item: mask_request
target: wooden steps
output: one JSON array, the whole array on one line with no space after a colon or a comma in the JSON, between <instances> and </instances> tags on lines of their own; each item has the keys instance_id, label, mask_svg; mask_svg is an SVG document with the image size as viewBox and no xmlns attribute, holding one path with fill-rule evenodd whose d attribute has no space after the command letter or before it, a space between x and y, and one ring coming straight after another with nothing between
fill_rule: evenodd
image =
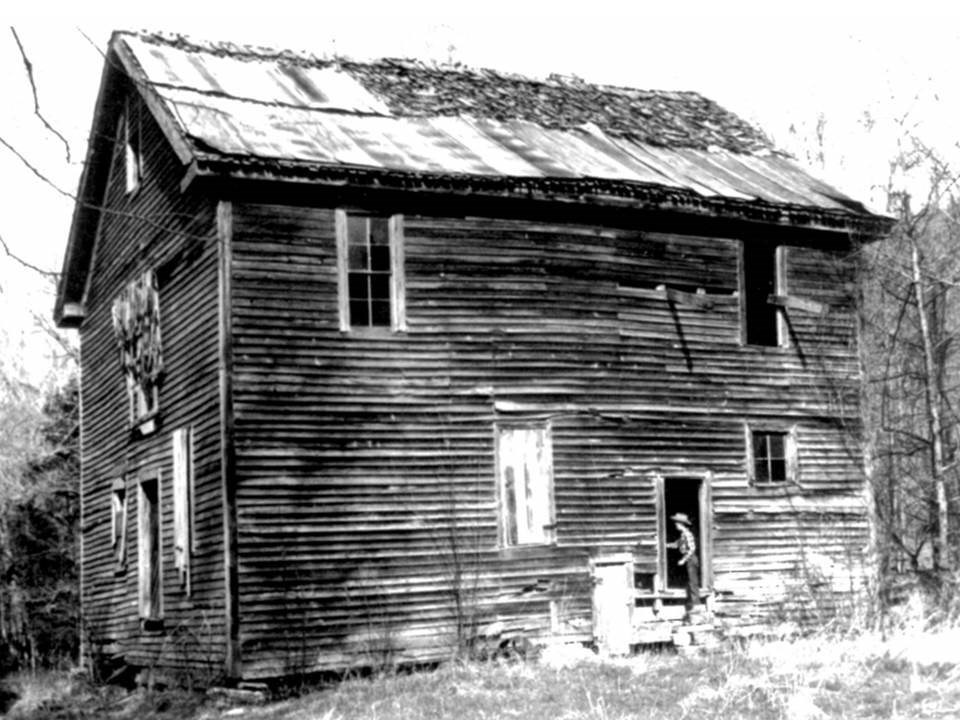
<instances>
[{"instance_id":1,"label":"wooden steps","mask_svg":"<svg viewBox=\"0 0 960 720\"><path fill-rule=\"evenodd\" d=\"M712 613L705 611L698 611L690 618L666 618L653 622L640 623L634 627L631 642L633 646L670 645L682 651L716 648L726 636L725 628L714 620Z\"/></svg>"}]
</instances>

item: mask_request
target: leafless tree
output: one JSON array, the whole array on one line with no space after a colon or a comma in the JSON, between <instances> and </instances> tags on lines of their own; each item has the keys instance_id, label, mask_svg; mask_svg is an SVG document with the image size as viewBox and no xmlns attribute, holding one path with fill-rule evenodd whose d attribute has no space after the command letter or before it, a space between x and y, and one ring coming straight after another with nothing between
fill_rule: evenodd
<instances>
[{"instance_id":1,"label":"leafless tree","mask_svg":"<svg viewBox=\"0 0 960 720\"><path fill-rule=\"evenodd\" d=\"M960 275L960 207L955 196L958 177L940 155L911 134L904 135L899 154L891 161L891 178L888 184L889 210L898 220L889 238L864 249L862 340L865 383L864 394L865 427L873 454L873 483L881 542L881 568L888 573L908 569L940 574L956 565L958 531L957 404L960 399L960 350L960 300L956 293ZM920 172L928 175L927 195L916 201L897 179Z\"/></svg>"}]
</instances>

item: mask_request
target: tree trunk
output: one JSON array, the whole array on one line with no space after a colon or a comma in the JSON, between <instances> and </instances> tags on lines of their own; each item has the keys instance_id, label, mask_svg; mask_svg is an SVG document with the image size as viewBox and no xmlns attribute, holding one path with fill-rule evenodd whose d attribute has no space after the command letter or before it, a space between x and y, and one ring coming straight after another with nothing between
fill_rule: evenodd
<instances>
[{"instance_id":1,"label":"tree trunk","mask_svg":"<svg viewBox=\"0 0 960 720\"><path fill-rule=\"evenodd\" d=\"M922 341L925 372L924 377L924 388L928 422L931 439L931 469L936 498L937 518L937 534L934 557L935 567L946 568L951 566L948 539L948 509L944 475L943 429L941 414L941 400L936 380L937 374L929 319L927 315L924 280L922 272L922 260L918 240L911 230L910 235L913 282L918 310L918 316Z\"/></svg>"}]
</instances>

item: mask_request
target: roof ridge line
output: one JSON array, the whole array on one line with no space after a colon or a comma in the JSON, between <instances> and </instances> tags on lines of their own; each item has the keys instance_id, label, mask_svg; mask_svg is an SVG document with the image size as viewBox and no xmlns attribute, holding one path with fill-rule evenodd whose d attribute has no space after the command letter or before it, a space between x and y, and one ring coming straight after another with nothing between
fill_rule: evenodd
<instances>
[{"instance_id":1,"label":"roof ridge line","mask_svg":"<svg viewBox=\"0 0 960 720\"><path fill-rule=\"evenodd\" d=\"M414 57L383 56L367 60L339 54L319 55L311 51L261 46L242 45L228 41L218 41L195 38L185 34L144 30L139 31L123 30L116 33L137 37L150 44L162 44L191 52L202 52L215 55L225 54L238 59L285 61L319 67L356 65L361 66L391 66L400 68L471 75L479 79L502 79L565 88L593 88L630 96L673 97L698 98L713 105L717 103L698 91L677 89L638 88L625 85L598 82L584 79L575 74L552 72L543 78L512 71L455 62L437 62Z\"/></svg>"}]
</instances>

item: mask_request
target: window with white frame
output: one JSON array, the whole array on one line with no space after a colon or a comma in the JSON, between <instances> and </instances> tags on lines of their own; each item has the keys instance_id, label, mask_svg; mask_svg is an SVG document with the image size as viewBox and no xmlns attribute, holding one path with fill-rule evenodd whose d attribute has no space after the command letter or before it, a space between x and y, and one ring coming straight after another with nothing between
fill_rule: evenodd
<instances>
[{"instance_id":1,"label":"window with white frame","mask_svg":"<svg viewBox=\"0 0 960 720\"><path fill-rule=\"evenodd\" d=\"M741 288L742 315L744 326L743 336L745 344L776 347L786 345L786 334L783 319L775 299L786 294L784 259L784 247L770 243L746 242L742 244Z\"/></svg>"},{"instance_id":2,"label":"window with white frame","mask_svg":"<svg viewBox=\"0 0 960 720\"><path fill-rule=\"evenodd\" d=\"M340 325L342 331L351 331L377 329L406 330L404 287L402 215L380 215L343 210L336 210Z\"/></svg>"},{"instance_id":3,"label":"window with white frame","mask_svg":"<svg viewBox=\"0 0 960 720\"><path fill-rule=\"evenodd\" d=\"M747 450L750 479L755 485L762 486L784 485L796 481L797 467L794 431L782 428L761 428L747 427Z\"/></svg>"},{"instance_id":4,"label":"window with white frame","mask_svg":"<svg viewBox=\"0 0 960 720\"><path fill-rule=\"evenodd\" d=\"M555 540L552 452L549 428L545 425L497 426L497 441L496 448L499 504L500 542L503 547L549 543Z\"/></svg>"}]
</instances>

